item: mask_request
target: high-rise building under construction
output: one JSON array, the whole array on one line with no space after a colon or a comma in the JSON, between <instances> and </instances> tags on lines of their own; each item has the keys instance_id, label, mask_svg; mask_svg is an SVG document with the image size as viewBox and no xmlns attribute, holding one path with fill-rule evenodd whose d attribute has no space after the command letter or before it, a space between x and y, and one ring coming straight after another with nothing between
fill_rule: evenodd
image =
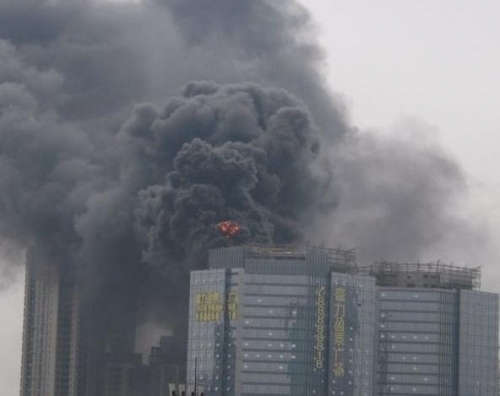
<instances>
[{"instance_id":1,"label":"high-rise building under construction","mask_svg":"<svg viewBox=\"0 0 500 396\"><path fill-rule=\"evenodd\" d=\"M498 295L479 291L479 270L435 264L406 264L382 263L360 270L356 266L353 251L307 248L299 251L289 248L245 247L211 250L208 270L191 272L187 379L190 390L210 396L305 395L380 396L435 395L444 396L498 396Z\"/></svg>"}]
</instances>

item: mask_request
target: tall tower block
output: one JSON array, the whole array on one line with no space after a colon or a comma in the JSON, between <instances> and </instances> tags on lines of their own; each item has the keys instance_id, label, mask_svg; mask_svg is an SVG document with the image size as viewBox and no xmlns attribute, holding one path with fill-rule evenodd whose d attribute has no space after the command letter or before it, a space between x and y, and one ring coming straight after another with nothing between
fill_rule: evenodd
<instances>
[{"instance_id":1,"label":"tall tower block","mask_svg":"<svg viewBox=\"0 0 500 396\"><path fill-rule=\"evenodd\" d=\"M83 381L84 372L82 364L84 361L80 347L80 315L78 289L74 272L67 260L56 259L38 246L33 246L28 250L26 260L26 273L24 319L23 341L20 396L80 396L84 394Z\"/></svg>"}]
</instances>

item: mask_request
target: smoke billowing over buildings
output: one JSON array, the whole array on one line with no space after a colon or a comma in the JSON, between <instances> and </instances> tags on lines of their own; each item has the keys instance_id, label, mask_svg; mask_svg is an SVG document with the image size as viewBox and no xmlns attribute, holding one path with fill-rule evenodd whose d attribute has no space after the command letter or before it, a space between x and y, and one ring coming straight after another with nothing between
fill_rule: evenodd
<instances>
[{"instance_id":1,"label":"smoke billowing over buildings","mask_svg":"<svg viewBox=\"0 0 500 396\"><path fill-rule=\"evenodd\" d=\"M440 241L444 228L467 225L453 217L453 205L465 186L460 167L437 148L421 142L385 140L367 136L352 126L341 101L328 88L322 72L324 57L314 38L314 25L306 11L296 2L213 0L183 0L147 1L137 4L96 1L0 1L0 239L23 249L37 244L46 254L67 258L83 286L82 295L90 303L103 343L120 347L131 337L123 331L130 323L157 322L170 328L184 327L189 270L204 268L207 248L247 243L302 243L308 241L335 240L340 234L338 223L352 234L349 244L360 244L372 254L403 255L412 260ZM224 220L236 220L243 229L233 238L226 238L215 226Z\"/></svg>"}]
</instances>

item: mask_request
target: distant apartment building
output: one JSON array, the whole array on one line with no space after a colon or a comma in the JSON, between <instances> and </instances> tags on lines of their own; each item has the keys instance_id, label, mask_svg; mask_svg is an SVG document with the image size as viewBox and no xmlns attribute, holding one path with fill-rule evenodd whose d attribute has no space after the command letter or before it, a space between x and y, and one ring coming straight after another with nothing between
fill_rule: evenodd
<instances>
[{"instance_id":1,"label":"distant apartment building","mask_svg":"<svg viewBox=\"0 0 500 396\"><path fill-rule=\"evenodd\" d=\"M38 245L28 249L26 261L25 300L22 357L20 396L170 396L172 391L185 392L185 374L185 361L179 360L185 351L172 337L162 337L159 347L152 347L148 365L143 364L141 354L134 353L135 329L134 311L122 313L119 318L123 320L110 329L105 314L117 305L110 304L106 307L97 307L94 300L83 298L81 281L70 259L66 257L59 257L52 252L48 252ZM126 299L119 308L128 305ZM132 299L129 307L134 307Z\"/></svg>"},{"instance_id":2,"label":"distant apartment building","mask_svg":"<svg viewBox=\"0 0 500 396\"><path fill-rule=\"evenodd\" d=\"M182 347L174 337L164 335L160 340L160 346L152 346L147 365L143 363L143 356L139 353L122 353L118 351L107 353L105 359L103 381L103 396L171 396L174 390L180 396L185 389L185 365L180 365L179 360L183 352Z\"/></svg>"},{"instance_id":3,"label":"distant apartment building","mask_svg":"<svg viewBox=\"0 0 500 396\"><path fill-rule=\"evenodd\" d=\"M137 353L106 353L103 377L104 382L103 391L103 396L147 396L149 393L149 386L147 367L142 365L142 355Z\"/></svg>"},{"instance_id":4,"label":"distant apartment building","mask_svg":"<svg viewBox=\"0 0 500 396\"><path fill-rule=\"evenodd\" d=\"M84 283L88 274L85 268L77 268L71 255L64 255L59 248L51 252L42 244L28 248L26 259L25 301L20 396L100 396L117 395L121 396L144 395L135 391L144 381L144 370L140 367L142 363L139 358L138 368L128 380L127 374L131 365L136 365L137 358L134 354L135 332L135 311L134 298L121 291L118 295L115 289L104 295L96 293L92 286ZM129 382L133 388L128 387Z\"/></svg>"},{"instance_id":5,"label":"distant apartment building","mask_svg":"<svg viewBox=\"0 0 500 396\"><path fill-rule=\"evenodd\" d=\"M174 337L164 336L160 340L159 346L155 346L151 348L151 352L148 358L148 365L150 392L150 396L163 396L172 394L172 384L185 384L185 363L180 365L180 358L186 352L182 350L182 347Z\"/></svg>"},{"instance_id":6,"label":"distant apartment building","mask_svg":"<svg viewBox=\"0 0 500 396\"><path fill-rule=\"evenodd\" d=\"M446 266L441 264L432 265L381 263L364 270L357 269L353 251L310 247L299 250L288 248L247 246L211 250L209 258L209 270L191 272L187 378L188 390L203 389L206 396L308 395L377 396L437 395L442 396L498 396L498 295L478 291L480 270Z\"/></svg>"},{"instance_id":7,"label":"distant apartment building","mask_svg":"<svg viewBox=\"0 0 500 396\"><path fill-rule=\"evenodd\" d=\"M20 396L84 396L85 367L83 365L83 352L80 341L81 329L78 292L74 282L74 275L71 268L65 264L63 260L56 262L48 259L48 255L41 248L33 247L27 253L22 361Z\"/></svg>"}]
</instances>

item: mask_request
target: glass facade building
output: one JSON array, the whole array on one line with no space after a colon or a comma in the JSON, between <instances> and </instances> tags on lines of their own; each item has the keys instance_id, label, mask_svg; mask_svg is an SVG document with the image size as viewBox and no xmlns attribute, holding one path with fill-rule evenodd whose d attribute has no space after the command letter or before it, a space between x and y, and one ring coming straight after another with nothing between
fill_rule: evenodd
<instances>
[{"instance_id":1,"label":"glass facade building","mask_svg":"<svg viewBox=\"0 0 500 396\"><path fill-rule=\"evenodd\" d=\"M441 263L419 264L400 264L381 262L369 269L368 273L377 279L379 307L378 322L379 333L376 394L380 396L391 395L399 396L416 395L463 396L498 396L498 315L499 303L497 294L478 291L480 280L480 270L445 265Z\"/></svg>"},{"instance_id":2,"label":"glass facade building","mask_svg":"<svg viewBox=\"0 0 500 396\"><path fill-rule=\"evenodd\" d=\"M498 320L499 298L497 294L476 291L462 290L459 295L459 337L458 376L459 396L495 396L499 395L498 384L498 337L499 325Z\"/></svg>"},{"instance_id":3,"label":"glass facade building","mask_svg":"<svg viewBox=\"0 0 500 396\"><path fill-rule=\"evenodd\" d=\"M240 395L245 396L268 395L321 395L370 396L375 383L374 359L376 335L376 290L374 278L355 274L354 256L351 251L329 250L317 248L309 248L302 252L250 247L238 247L210 251L210 270L192 272L191 276L188 360L188 384L192 390L195 386L207 395Z\"/></svg>"},{"instance_id":4,"label":"glass facade building","mask_svg":"<svg viewBox=\"0 0 500 396\"><path fill-rule=\"evenodd\" d=\"M486 396L498 396L498 294L467 290L441 290L421 288L379 288L380 310L379 314L378 395L395 395Z\"/></svg>"},{"instance_id":5,"label":"glass facade building","mask_svg":"<svg viewBox=\"0 0 500 396\"><path fill-rule=\"evenodd\" d=\"M191 272L187 375L188 393L195 390L208 396L300 395L373 396L437 395L442 396L498 396L498 295L474 290L478 281L461 270L436 271L395 273L356 269L353 251L307 248L301 251L283 248L267 248L246 246L211 250L208 270Z\"/></svg>"},{"instance_id":6,"label":"glass facade building","mask_svg":"<svg viewBox=\"0 0 500 396\"><path fill-rule=\"evenodd\" d=\"M382 288L379 292L380 300L379 327L379 395L431 395L452 396L457 394L456 342L458 335L458 312L456 292L447 290Z\"/></svg>"}]
</instances>

